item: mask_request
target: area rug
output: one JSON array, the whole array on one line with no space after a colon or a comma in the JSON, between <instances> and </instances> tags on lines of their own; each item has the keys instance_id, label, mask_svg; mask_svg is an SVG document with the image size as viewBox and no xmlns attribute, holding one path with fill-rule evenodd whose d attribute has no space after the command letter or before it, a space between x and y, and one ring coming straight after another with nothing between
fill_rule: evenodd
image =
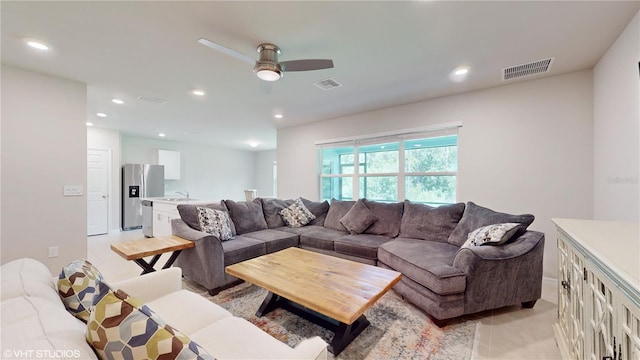
<instances>
[{"instance_id":1,"label":"area rug","mask_svg":"<svg viewBox=\"0 0 640 360\"><path fill-rule=\"evenodd\" d=\"M461 320L440 328L433 324L425 313L405 301L393 291L389 291L371 308L364 313L371 324L346 348L336 357L329 353L329 359L377 360L382 359L472 359L477 348L477 333L480 323L475 321ZM293 347L305 338L319 336L328 343L333 338L333 333L300 317L285 310L277 309L258 319L255 314L266 295L266 290L247 283L243 283L212 296L197 286L186 284L187 288L198 293L226 309L235 315L246 319L279 340Z\"/></svg>"}]
</instances>

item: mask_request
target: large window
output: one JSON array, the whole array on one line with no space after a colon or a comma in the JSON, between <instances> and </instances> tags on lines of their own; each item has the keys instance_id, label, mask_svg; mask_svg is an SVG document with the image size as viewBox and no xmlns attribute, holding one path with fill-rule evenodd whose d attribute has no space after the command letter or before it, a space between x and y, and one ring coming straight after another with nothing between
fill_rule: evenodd
<instances>
[{"instance_id":1,"label":"large window","mask_svg":"<svg viewBox=\"0 0 640 360\"><path fill-rule=\"evenodd\" d=\"M359 198L365 198L376 201L391 202L401 201L405 199L434 206L456 202L457 152L457 135L450 132L445 134L407 134L374 139L362 139L331 144L321 144L319 148L321 199L326 200L334 199L345 200L353 200Z\"/></svg>"}]
</instances>

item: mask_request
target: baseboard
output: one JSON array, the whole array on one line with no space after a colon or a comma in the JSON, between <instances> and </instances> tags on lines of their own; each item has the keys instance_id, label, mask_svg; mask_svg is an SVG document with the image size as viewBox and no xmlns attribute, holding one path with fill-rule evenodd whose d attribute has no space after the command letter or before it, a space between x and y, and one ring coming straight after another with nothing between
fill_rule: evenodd
<instances>
[{"instance_id":1,"label":"baseboard","mask_svg":"<svg viewBox=\"0 0 640 360\"><path fill-rule=\"evenodd\" d=\"M557 286L558 282L559 281L555 278L545 277L542 278L543 283L551 284L552 285Z\"/></svg>"}]
</instances>

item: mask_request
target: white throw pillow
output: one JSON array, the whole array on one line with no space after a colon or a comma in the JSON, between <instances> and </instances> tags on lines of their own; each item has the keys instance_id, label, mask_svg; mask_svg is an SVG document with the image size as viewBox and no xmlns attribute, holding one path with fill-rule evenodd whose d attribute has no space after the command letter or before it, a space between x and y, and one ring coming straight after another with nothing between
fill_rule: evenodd
<instances>
[{"instance_id":1,"label":"white throw pillow","mask_svg":"<svg viewBox=\"0 0 640 360\"><path fill-rule=\"evenodd\" d=\"M233 240L233 236L230 223L232 221L226 212L205 207L197 207L199 224L202 231L213 235L217 237L222 241Z\"/></svg>"},{"instance_id":2,"label":"white throw pillow","mask_svg":"<svg viewBox=\"0 0 640 360\"><path fill-rule=\"evenodd\" d=\"M518 223L502 223L500 224L494 224L478 228L470 233L469 234L467 240L463 246L479 246L487 244L492 245L500 245L505 243L510 240L512 236L516 233L522 224Z\"/></svg>"},{"instance_id":3,"label":"white throw pillow","mask_svg":"<svg viewBox=\"0 0 640 360\"><path fill-rule=\"evenodd\" d=\"M282 216L285 223L290 227L301 227L307 224L316 218L314 214L309 210L305 206L300 198L297 198L293 204L284 209L280 211L280 215Z\"/></svg>"}]
</instances>

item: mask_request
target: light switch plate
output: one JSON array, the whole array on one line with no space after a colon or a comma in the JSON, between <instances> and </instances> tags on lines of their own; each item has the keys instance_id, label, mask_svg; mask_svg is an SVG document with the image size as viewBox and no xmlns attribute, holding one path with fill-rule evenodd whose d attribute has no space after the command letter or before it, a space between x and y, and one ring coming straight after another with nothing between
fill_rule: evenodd
<instances>
[{"instance_id":1,"label":"light switch plate","mask_svg":"<svg viewBox=\"0 0 640 360\"><path fill-rule=\"evenodd\" d=\"M83 186L81 185L64 185L64 189L63 194L65 196L82 196L83 194Z\"/></svg>"}]
</instances>

